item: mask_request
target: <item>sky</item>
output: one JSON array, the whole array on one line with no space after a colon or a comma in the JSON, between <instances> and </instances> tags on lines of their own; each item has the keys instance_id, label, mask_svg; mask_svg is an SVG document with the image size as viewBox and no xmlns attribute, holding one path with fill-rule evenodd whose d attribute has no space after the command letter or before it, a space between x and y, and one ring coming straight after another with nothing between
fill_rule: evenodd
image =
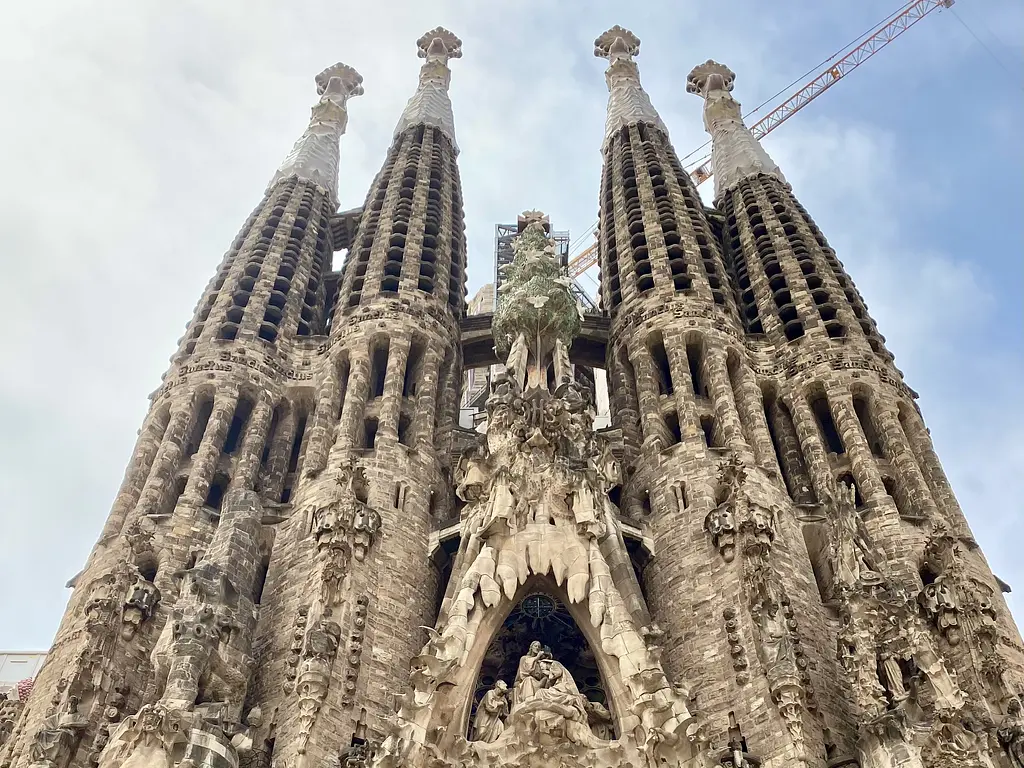
<instances>
[{"instance_id":1,"label":"sky","mask_svg":"<svg viewBox=\"0 0 1024 768\"><path fill-rule=\"evenodd\" d=\"M581 236L596 221L605 104L604 62L592 57L594 38L616 23L641 37L640 74L682 157L704 143L700 100L684 91L690 68L712 57L738 73L734 96L751 110L897 9L899 0L824 3L813 0L650 0L630 4L600 0L446 0L378 3L251 0L183 1L52 0L48 3L5 3L0 31L0 168L0 235L7 331L0 338L0 650L49 648L69 594L64 583L81 568L109 511L148 404L207 281L279 164L304 129L315 97L314 76L339 60L363 74L365 95L349 101L350 122L341 147L340 208L359 207L382 160L420 67L414 41L428 29L443 24L463 39L464 57L450 64L468 233L470 291L492 279L494 226L530 208L546 211L555 226ZM948 475L995 573L1018 590L1008 597L1018 616L1024 616L1024 558L1020 557L1021 478L1024 473L1024 345L1021 341L1024 237L1024 49L1024 6L1014 0L958 0L951 11L935 12L763 141L857 283L919 401Z\"/></svg>"}]
</instances>

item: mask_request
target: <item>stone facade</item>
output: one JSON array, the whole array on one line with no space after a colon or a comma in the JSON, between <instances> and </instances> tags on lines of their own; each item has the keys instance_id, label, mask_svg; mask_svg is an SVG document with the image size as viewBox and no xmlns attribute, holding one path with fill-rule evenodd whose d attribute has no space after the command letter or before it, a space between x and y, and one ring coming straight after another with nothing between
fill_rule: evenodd
<instances>
[{"instance_id":1,"label":"stone facade","mask_svg":"<svg viewBox=\"0 0 1024 768\"><path fill-rule=\"evenodd\" d=\"M152 404L108 521L80 577L52 649L27 702L0 702L0 768L282 767L609 766L880 768L1024 767L1024 645L942 470L917 407L855 286L776 166L743 125L731 70L713 61L694 68L686 88L701 97L714 148L715 205L702 204L638 75L639 39L617 26L596 39L610 91L600 202L601 316L580 317L539 212L524 212L495 316L466 316L466 246L448 68L462 42L441 27L420 38L421 77L363 207L338 213L336 182L350 99L363 93L359 73L341 63L320 73L313 117L210 281ZM488 383L486 432L458 428L459 384L469 364L502 365ZM578 372L605 365L613 424L595 431L593 377ZM329 273L331 253L349 251L341 273Z\"/></svg>"}]
</instances>

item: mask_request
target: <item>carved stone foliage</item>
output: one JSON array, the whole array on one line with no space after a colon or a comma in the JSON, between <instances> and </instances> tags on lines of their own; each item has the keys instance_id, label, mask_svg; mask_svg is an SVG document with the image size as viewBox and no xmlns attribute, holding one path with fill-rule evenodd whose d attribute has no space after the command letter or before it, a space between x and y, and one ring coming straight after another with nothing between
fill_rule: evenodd
<instances>
[{"instance_id":1,"label":"carved stone foliage","mask_svg":"<svg viewBox=\"0 0 1024 768\"><path fill-rule=\"evenodd\" d=\"M773 507L759 499L752 497L748 482L748 471L737 454L731 453L719 468L717 499L721 499L705 520L705 529L726 562L732 562L735 558L737 547L741 539L743 551L752 557L767 556L774 542L777 513Z\"/></svg>"},{"instance_id":2,"label":"carved stone foliage","mask_svg":"<svg viewBox=\"0 0 1024 768\"><path fill-rule=\"evenodd\" d=\"M413 663L411 689L402 697L388 736L374 760L377 765L459 765L462 759L485 760L494 765L551 765L585 754L590 765L620 765L627 755L682 766L700 749L690 738L697 727L684 691L671 685L660 663L660 649L642 634L612 574L609 558L628 563L616 509L607 492L619 483L618 466L605 439L594 432L591 396L559 366L560 345L567 345L579 323L566 285L551 267L550 247L537 214L529 213L509 275L515 300L500 307L495 332L508 350L508 376L495 376L486 405L488 417L485 445L462 462L456 493L467 502L461 522L462 535L450 592L428 642ZM469 703L476 689L476 666L496 629L528 582L546 585L588 622L592 648L601 665L616 671L620 687L610 693L622 737L609 741L598 738L588 724L602 715L582 696L567 669L536 643L521 660L504 722L500 687L485 693L489 706L477 711L479 740L467 742ZM565 374L549 392L545 373L550 364ZM622 577L636 579L630 568ZM454 716L460 727L447 725Z\"/></svg>"},{"instance_id":3,"label":"carved stone foliage","mask_svg":"<svg viewBox=\"0 0 1024 768\"><path fill-rule=\"evenodd\" d=\"M351 456L342 466L330 499L326 504L312 506L309 511L313 536L315 540L321 580L321 600L327 608L342 605L344 586L353 558L361 563L370 549L380 528L381 520L379 513L367 505L368 485L362 469L356 466Z\"/></svg>"}]
</instances>

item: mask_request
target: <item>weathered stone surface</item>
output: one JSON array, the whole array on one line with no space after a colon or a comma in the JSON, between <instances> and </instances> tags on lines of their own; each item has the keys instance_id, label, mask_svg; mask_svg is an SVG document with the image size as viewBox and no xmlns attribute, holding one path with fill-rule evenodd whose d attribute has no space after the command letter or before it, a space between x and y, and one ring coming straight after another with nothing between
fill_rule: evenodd
<instances>
[{"instance_id":1,"label":"weathered stone surface","mask_svg":"<svg viewBox=\"0 0 1024 768\"><path fill-rule=\"evenodd\" d=\"M688 89L703 96L718 182L715 209L704 207L639 79L637 37L616 26L596 39L596 53L608 60L609 105L600 200L601 317L579 318L545 236L543 213L524 213L514 267L496 315L465 319L466 246L448 63L462 54L459 38L440 27L420 37L421 77L363 205L338 214L335 185L349 98L363 91L356 71L339 64L320 73L313 118L213 275L153 401L107 523L76 585L52 650L26 702L0 701L0 768L236 768L578 766L825 768L1024 768L1024 645L943 472L914 399L849 276L774 164L742 124L730 70L711 61L694 69ZM462 368L500 362L507 371L490 379L484 433L457 428ZM605 356L614 427L596 433L586 375ZM349 249L343 271L329 272L332 252Z\"/></svg>"}]
</instances>

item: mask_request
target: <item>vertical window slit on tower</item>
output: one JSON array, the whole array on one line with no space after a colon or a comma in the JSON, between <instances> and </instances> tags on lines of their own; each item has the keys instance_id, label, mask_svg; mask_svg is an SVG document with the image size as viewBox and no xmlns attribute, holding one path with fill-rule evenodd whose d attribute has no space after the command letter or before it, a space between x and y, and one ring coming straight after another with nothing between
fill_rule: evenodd
<instances>
[{"instance_id":1,"label":"vertical window slit on tower","mask_svg":"<svg viewBox=\"0 0 1024 768\"><path fill-rule=\"evenodd\" d=\"M845 448L834 421L828 401L824 394L819 393L812 396L809 400L809 404L815 416L823 442L829 452L839 455L845 454Z\"/></svg>"},{"instance_id":2,"label":"vertical window slit on tower","mask_svg":"<svg viewBox=\"0 0 1024 768\"><path fill-rule=\"evenodd\" d=\"M897 509L899 516L904 519L911 519L916 517L912 511L912 507L903 488L898 485L891 477L883 476L882 480L885 491L889 495Z\"/></svg>"},{"instance_id":3,"label":"vertical window slit on tower","mask_svg":"<svg viewBox=\"0 0 1024 768\"><path fill-rule=\"evenodd\" d=\"M371 399L383 396L384 394L386 376L389 353L389 339L385 337L376 342L373 347L371 358L371 364L370 383L371 387L370 394Z\"/></svg>"},{"instance_id":4,"label":"vertical window slit on tower","mask_svg":"<svg viewBox=\"0 0 1024 768\"><path fill-rule=\"evenodd\" d=\"M337 363L338 367L338 391L335 405L334 418L335 421L340 420L348 387L348 383L350 372L350 364L347 351Z\"/></svg>"},{"instance_id":5,"label":"vertical window slit on tower","mask_svg":"<svg viewBox=\"0 0 1024 768\"><path fill-rule=\"evenodd\" d=\"M686 356L688 364L692 391L696 396L706 396L707 392L702 373L703 357L703 341L698 337L687 342L686 347Z\"/></svg>"},{"instance_id":6,"label":"vertical window slit on tower","mask_svg":"<svg viewBox=\"0 0 1024 768\"><path fill-rule=\"evenodd\" d=\"M279 431L280 423L284 415L285 406L283 403L276 406L273 412L270 426L268 430L267 437L262 451L260 465L261 472L267 469L268 464L272 447Z\"/></svg>"},{"instance_id":7,"label":"vertical window slit on tower","mask_svg":"<svg viewBox=\"0 0 1024 768\"><path fill-rule=\"evenodd\" d=\"M853 398L854 408L863 433L869 445L871 451L873 455L880 458L884 456L881 439L876 429L872 418L870 406L867 397L861 394L856 394Z\"/></svg>"},{"instance_id":8,"label":"vertical window slit on tower","mask_svg":"<svg viewBox=\"0 0 1024 768\"><path fill-rule=\"evenodd\" d=\"M717 438L714 418L711 415L701 416L700 422L706 447L719 447L716 441Z\"/></svg>"},{"instance_id":9,"label":"vertical window slit on tower","mask_svg":"<svg viewBox=\"0 0 1024 768\"><path fill-rule=\"evenodd\" d=\"M411 432L412 420L408 413L402 412L399 417L397 428L398 440L401 445L411 446Z\"/></svg>"},{"instance_id":10,"label":"vertical window slit on tower","mask_svg":"<svg viewBox=\"0 0 1024 768\"><path fill-rule=\"evenodd\" d=\"M675 408L670 408L665 414L664 418L666 427L672 439L672 444L679 444L682 440L682 436L678 413Z\"/></svg>"},{"instance_id":11,"label":"vertical window slit on tower","mask_svg":"<svg viewBox=\"0 0 1024 768\"><path fill-rule=\"evenodd\" d=\"M375 449L376 443L379 423L377 417L370 417L364 418L363 448L368 449Z\"/></svg>"},{"instance_id":12,"label":"vertical window slit on tower","mask_svg":"<svg viewBox=\"0 0 1024 768\"><path fill-rule=\"evenodd\" d=\"M300 413L296 421L296 427L289 457L287 472L292 474L298 470L308 418L304 408Z\"/></svg>"},{"instance_id":13,"label":"vertical window slit on tower","mask_svg":"<svg viewBox=\"0 0 1024 768\"><path fill-rule=\"evenodd\" d=\"M221 509L223 498L229 483L228 477L224 474L218 473L211 482L203 505L217 511Z\"/></svg>"},{"instance_id":14,"label":"vertical window slit on tower","mask_svg":"<svg viewBox=\"0 0 1024 768\"><path fill-rule=\"evenodd\" d=\"M669 361L666 351L664 341L661 333L657 332L648 337L647 345L654 367L658 389L660 395L672 395L674 391Z\"/></svg>"},{"instance_id":15,"label":"vertical window slit on tower","mask_svg":"<svg viewBox=\"0 0 1024 768\"><path fill-rule=\"evenodd\" d=\"M230 455L234 453L239 447L244 430L253 409L253 405L252 400L247 397L242 397L237 403L222 450L222 452Z\"/></svg>"},{"instance_id":16,"label":"vertical window slit on tower","mask_svg":"<svg viewBox=\"0 0 1024 768\"><path fill-rule=\"evenodd\" d=\"M213 399L211 395L204 395L200 401L197 408L192 429L188 440L185 445L184 456L187 458L195 454L198 450L206 430L213 408Z\"/></svg>"},{"instance_id":17,"label":"vertical window slit on tower","mask_svg":"<svg viewBox=\"0 0 1024 768\"><path fill-rule=\"evenodd\" d=\"M160 509L159 514L168 516L172 515L177 505L187 486L188 480L188 476L184 475L179 477L175 480L172 492L168 494L164 501L164 506Z\"/></svg>"},{"instance_id":18,"label":"vertical window slit on tower","mask_svg":"<svg viewBox=\"0 0 1024 768\"><path fill-rule=\"evenodd\" d=\"M414 337L410 347L409 353L407 358L403 382L403 397L415 397L417 393L423 359L425 345L422 341Z\"/></svg>"}]
</instances>

